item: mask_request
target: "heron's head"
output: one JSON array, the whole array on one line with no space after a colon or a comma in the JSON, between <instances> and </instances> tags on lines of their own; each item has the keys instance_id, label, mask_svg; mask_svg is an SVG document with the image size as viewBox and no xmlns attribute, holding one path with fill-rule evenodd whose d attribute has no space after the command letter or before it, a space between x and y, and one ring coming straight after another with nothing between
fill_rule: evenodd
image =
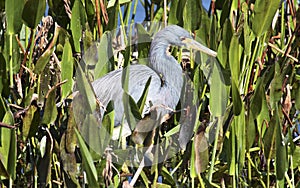
<instances>
[{"instance_id":1,"label":"heron's head","mask_svg":"<svg viewBox=\"0 0 300 188\"><path fill-rule=\"evenodd\" d=\"M157 33L154 38L154 44L157 43L164 43L165 45L169 45L183 47L189 48L201 51L207 54L212 56L216 56L217 54L215 51L211 50L193 39L189 32L182 28L176 25L171 25L166 27Z\"/></svg>"}]
</instances>

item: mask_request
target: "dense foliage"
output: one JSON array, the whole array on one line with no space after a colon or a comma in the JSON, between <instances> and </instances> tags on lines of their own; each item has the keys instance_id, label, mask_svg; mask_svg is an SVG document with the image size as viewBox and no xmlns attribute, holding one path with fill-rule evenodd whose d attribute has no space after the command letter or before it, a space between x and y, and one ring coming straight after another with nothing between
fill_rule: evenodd
<instances>
[{"instance_id":1,"label":"dense foliage","mask_svg":"<svg viewBox=\"0 0 300 188\"><path fill-rule=\"evenodd\" d=\"M67 0L63 1L53 0L2 0L0 4L1 11L0 42L0 186L32 187L45 186L62 187L66 186L113 187L130 186L129 182L136 177L135 186L172 187L176 186L193 187L235 187L239 186L262 187L300 187L300 148L299 144L300 124L300 67L299 62L300 12L297 0L213 0L208 11L203 8L200 0L154 0L150 1L126 0ZM218 53L216 60L207 62L211 58L191 52L192 57L184 67L189 76L190 85L193 89L192 98L198 100L197 117L190 124L193 135L185 148L166 160L143 168L138 168L141 164L130 158L130 154L113 150L121 143L133 151L135 146L128 138L126 143L111 141L114 113L113 106L109 105L103 119L103 126L109 134L100 140L98 149L91 148L78 130L78 118L82 120L83 124L91 124L98 121L88 112L83 112L83 108L93 111L101 106L96 99L89 82L123 66L129 66L133 62L146 63L145 59L148 55L151 36L158 31L158 22L182 26L200 39L204 44ZM158 142L166 143L152 148L153 160L157 159L160 151L168 149L169 145L179 144L174 140L182 128L175 114L169 121L157 129L149 145ZM130 106L125 115L131 121L132 114L138 116L143 102L134 104L129 100ZM144 7L145 13L145 24L134 24L138 3ZM170 52L180 61L183 53L180 49L175 48ZM73 88L83 92L76 104L73 98ZM214 71L220 74L207 73L211 66ZM135 36L142 36L144 42L139 42ZM93 138L101 137L101 132L93 134ZM82 114L77 117L72 114Z\"/></svg>"}]
</instances>

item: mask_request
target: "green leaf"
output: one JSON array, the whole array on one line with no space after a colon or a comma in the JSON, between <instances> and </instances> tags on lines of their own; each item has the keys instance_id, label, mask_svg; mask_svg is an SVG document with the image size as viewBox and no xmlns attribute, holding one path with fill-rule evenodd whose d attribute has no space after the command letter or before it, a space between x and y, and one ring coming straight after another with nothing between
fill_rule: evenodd
<instances>
[{"instance_id":1,"label":"green leaf","mask_svg":"<svg viewBox=\"0 0 300 188\"><path fill-rule=\"evenodd\" d=\"M54 35L52 40L45 52L41 55L37 61L33 71L36 74L41 74L43 72L46 65L49 62L50 58L54 51L56 42L61 30L58 26L56 27L55 28Z\"/></svg>"},{"instance_id":2,"label":"green leaf","mask_svg":"<svg viewBox=\"0 0 300 188\"><path fill-rule=\"evenodd\" d=\"M76 72L77 72L77 76L76 78L77 84L76 82L79 91L82 96L79 100L83 99L82 100L82 102L85 104L86 108L85 110L89 111L87 112L89 113L93 113L96 109L97 105L96 98L91 85L87 79L80 65L79 65ZM75 110L74 113L76 114Z\"/></svg>"},{"instance_id":3,"label":"green leaf","mask_svg":"<svg viewBox=\"0 0 300 188\"><path fill-rule=\"evenodd\" d=\"M31 104L26 111L25 115L23 119L23 128L22 128L24 140L27 140L28 136L29 138L33 136L34 136L38 129L39 124L40 120L40 113L38 109L35 105Z\"/></svg>"},{"instance_id":4,"label":"green leaf","mask_svg":"<svg viewBox=\"0 0 300 188\"><path fill-rule=\"evenodd\" d=\"M282 95L282 88L283 80L284 76L282 75L280 66L277 62L275 65L275 71L272 82L271 81L270 88L270 106L272 110L275 110L275 108L280 100Z\"/></svg>"},{"instance_id":5,"label":"green leaf","mask_svg":"<svg viewBox=\"0 0 300 188\"><path fill-rule=\"evenodd\" d=\"M288 161L289 161L287 157L287 150L286 146L287 146L283 141L282 131L280 123L277 123L276 136L275 140L276 144L276 176L277 180L283 180L285 176L285 174L287 170L288 164L289 166ZM275 116L279 117L278 113L276 113Z\"/></svg>"},{"instance_id":6,"label":"green leaf","mask_svg":"<svg viewBox=\"0 0 300 188\"><path fill-rule=\"evenodd\" d=\"M28 0L25 4L23 9L22 16L23 19L26 25L32 29L34 30L41 20L46 8L46 0Z\"/></svg>"},{"instance_id":7,"label":"green leaf","mask_svg":"<svg viewBox=\"0 0 300 188\"><path fill-rule=\"evenodd\" d=\"M24 0L9 0L5 1L5 11L7 22L7 33L10 35L19 33L21 29L22 25L22 12L24 5Z\"/></svg>"},{"instance_id":8,"label":"green leaf","mask_svg":"<svg viewBox=\"0 0 300 188\"><path fill-rule=\"evenodd\" d=\"M264 146L264 151L266 158L267 159L271 159L272 154L274 153L275 147L275 143L277 130L279 123L279 117L276 115L274 115L271 119L269 123L269 127L267 129L265 134L263 138ZM278 113L273 113L276 114Z\"/></svg>"},{"instance_id":9,"label":"green leaf","mask_svg":"<svg viewBox=\"0 0 300 188\"><path fill-rule=\"evenodd\" d=\"M223 78L222 73L219 66L215 63L213 66L211 75L210 94L210 98L209 102L210 110L212 114L212 116L218 117L223 115L226 109L227 101L227 92L225 83Z\"/></svg>"},{"instance_id":10,"label":"green leaf","mask_svg":"<svg viewBox=\"0 0 300 188\"><path fill-rule=\"evenodd\" d=\"M175 0L171 1L170 9L168 19L168 23L172 25L176 25L178 24L177 13L177 8L180 1L178 0Z\"/></svg>"},{"instance_id":11,"label":"green leaf","mask_svg":"<svg viewBox=\"0 0 300 188\"><path fill-rule=\"evenodd\" d=\"M240 73L240 60L242 52L242 48L240 44L239 43L239 35L235 34L232 37L230 44L229 51L229 61L231 73L232 82L234 82L236 86L238 86Z\"/></svg>"},{"instance_id":12,"label":"green leaf","mask_svg":"<svg viewBox=\"0 0 300 188\"><path fill-rule=\"evenodd\" d=\"M138 36L138 50L139 64L147 65L148 64L149 52L150 48L151 38L149 34L145 29L143 25L139 24L137 24Z\"/></svg>"},{"instance_id":13,"label":"green leaf","mask_svg":"<svg viewBox=\"0 0 300 188\"><path fill-rule=\"evenodd\" d=\"M62 85L61 89L62 91L61 98L64 99L72 92L73 84L73 78L72 80L73 74L73 62L74 62L73 58L72 49L68 39L66 39L62 57L61 66L61 79L62 81L67 80L67 82Z\"/></svg>"},{"instance_id":14,"label":"green leaf","mask_svg":"<svg viewBox=\"0 0 300 188\"><path fill-rule=\"evenodd\" d=\"M53 54L54 48L50 49L48 49L41 55L37 61L36 65L33 71L35 72L33 73L40 74L41 74L46 66L46 65L49 61L52 54Z\"/></svg>"},{"instance_id":15,"label":"green leaf","mask_svg":"<svg viewBox=\"0 0 300 188\"><path fill-rule=\"evenodd\" d=\"M106 73L110 71L110 69L113 64L113 56L112 41L112 37L110 33L109 32L105 32L102 36L100 42L100 43L97 49L98 53L98 61L95 68L95 73L94 75L95 79L99 78L106 74Z\"/></svg>"},{"instance_id":16,"label":"green leaf","mask_svg":"<svg viewBox=\"0 0 300 188\"><path fill-rule=\"evenodd\" d=\"M143 112L146 101L148 95L149 87L151 82L151 78L153 77L149 77L146 83L145 87L141 96L137 103L137 105L139 108L139 113L142 114Z\"/></svg>"},{"instance_id":17,"label":"green leaf","mask_svg":"<svg viewBox=\"0 0 300 188\"><path fill-rule=\"evenodd\" d=\"M58 112L57 113L56 100L56 86L54 86L48 93L46 97L46 102L44 112L42 123L47 124L47 125L54 122L56 120Z\"/></svg>"},{"instance_id":18,"label":"green leaf","mask_svg":"<svg viewBox=\"0 0 300 188\"><path fill-rule=\"evenodd\" d=\"M81 1L82 0L75 0L72 10L71 25L71 30L73 38L75 48L75 52L80 52L80 43L82 36L82 31L86 30L85 29L85 26L87 19L84 6L83 5Z\"/></svg>"},{"instance_id":19,"label":"green leaf","mask_svg":"<svg viewBox=\"0 0 300 188\"><path fill-rule=\"evenodd\" d=\"M87 175L88 183L89 183L89 187L99 187L98 183L98 178L97 173L93 160L87 147L83 139L78 131L78 130L75 129L75 132L78 140L78 144L79 144L82 157L83 165L85 166L83 166L86 171Z\"/></svg>"},{"instance_id":20,"label":"green leaf","mask_svg":"<svg viewBox=\"0 0 300 188\"><path fill-rule=\"evenodd\" d=\"M256 119L256 118L260 113L262 108L263 102L264 99L265 101L265 94L264 89L262 83L262 79L258 79L257 82L255 89L254 94L251 101L250 106L251 111L253 115L253 118Z\"/></svg>"},{"instance_id":21,"label":"green leaf","mask_svg":"<svg viewBox=\"0 0 300 188\"><path fill-rule=\"evenodd\" d=\"M201 1L195 0L187 0L184 7L183 8L183 12L184 28L188 30L189 31L194 31L199 28L199 25L201 21L201 12L202 10L201 5Z\"/></svg>"},{"instance_id":22,"label":"green leaf","mask_svg":"<svg viewBox=\"0 0 300 188\"><path fill-rule=\"evenodd\" d=\"M237 116L240 115L242 108L242 101L239 90L238 89L234 82L232 82L231 87L232 96L233 104L233 114Z\"/></svg>"},{"instance_id":23,"label":"green leaf","mask_svg":"<svg viewBox=\"0 0 300 188\"><path fill-rule=\"evenodd\" d=\"M124 112L126 119L132 131L136 127L136 123L137 121L142 119L141 115L139 111L139 108L132 97L128 94L125 91L123 94L123 98Z\"/></svg>"},{"instance_id":24,"label":"green leaf","mask_svg":"<svg viewBox=\"0 0 300 188\"><path fill-rule=\"evenodd\" d=\"M254 33L257 37L259 37L265 33L270 27L273 20L275 14L280 4L280 0L257 0L256 2L255 0L254 12L254 16L252 22L252 29Z\"/></svg>"},{"instance_id":25,"label":"green leaf","mask_svg":"<svg viewBox=\"0 0 300 188\"><path fill-rule=\"evenodd\" d=\"M16 145L17 147L16 140L16 132L14 129L2 128L1 129L1 135L0 156L0 175L3 176L12 178L14 181L16 174L16 160L17 150ZM2 122L7 124L10 125L14 125L14 119L13 115L11 111L7 111L2 121Z\"/></svg>"}]
</instances>

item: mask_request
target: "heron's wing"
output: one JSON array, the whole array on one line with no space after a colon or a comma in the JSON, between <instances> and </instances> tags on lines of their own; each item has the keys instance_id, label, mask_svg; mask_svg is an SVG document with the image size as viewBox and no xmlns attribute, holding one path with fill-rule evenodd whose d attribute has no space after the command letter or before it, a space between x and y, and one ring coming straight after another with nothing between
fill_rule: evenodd
<instances>
[{"instance_id":1,"label":"heron's wing","mask_svg":"<svg viewBox=\"0 0 300 188\"><path fill-rule=\"evenodd\" d=\"M109 101L114 100L115 118L115 125L121 124L122 117L124 113L123 103L122 98L123 98L122 77L122 69L113 71L101 78L96 80L92 84L94 90L99 101L105 106L107 105ZM160 78L157 73L147 66L141 65L131 65L129 72L129 93L136 103L140 98L142 94L149 77L151 77L151 82L149 88L147 100L151 100L153 97L159 93L161 86L161 82Z\"/></svg>"}]
</instances>

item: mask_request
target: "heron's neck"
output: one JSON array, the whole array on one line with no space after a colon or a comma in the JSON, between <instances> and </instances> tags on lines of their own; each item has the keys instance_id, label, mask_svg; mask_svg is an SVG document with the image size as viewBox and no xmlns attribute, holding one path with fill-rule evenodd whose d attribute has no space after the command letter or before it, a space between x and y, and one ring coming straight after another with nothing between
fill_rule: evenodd
<instances>
[{"instance_id":1,"label":"heron's neck","mask_svg":"<svg viewBox=\"0 0 300 188\"><path fill-rule=\"evenodd\" d=\"M160 42L154 41L154 45L151 46L150 53L150 67L152 67L162 78L163 82L167 83L165 84L176 88L178 88L180 94L183 82L182 77L182 69L180 65L173 56L167 54L167 52L169 45L164 43L165 42Z\"/></svg>"}]
</instances>

